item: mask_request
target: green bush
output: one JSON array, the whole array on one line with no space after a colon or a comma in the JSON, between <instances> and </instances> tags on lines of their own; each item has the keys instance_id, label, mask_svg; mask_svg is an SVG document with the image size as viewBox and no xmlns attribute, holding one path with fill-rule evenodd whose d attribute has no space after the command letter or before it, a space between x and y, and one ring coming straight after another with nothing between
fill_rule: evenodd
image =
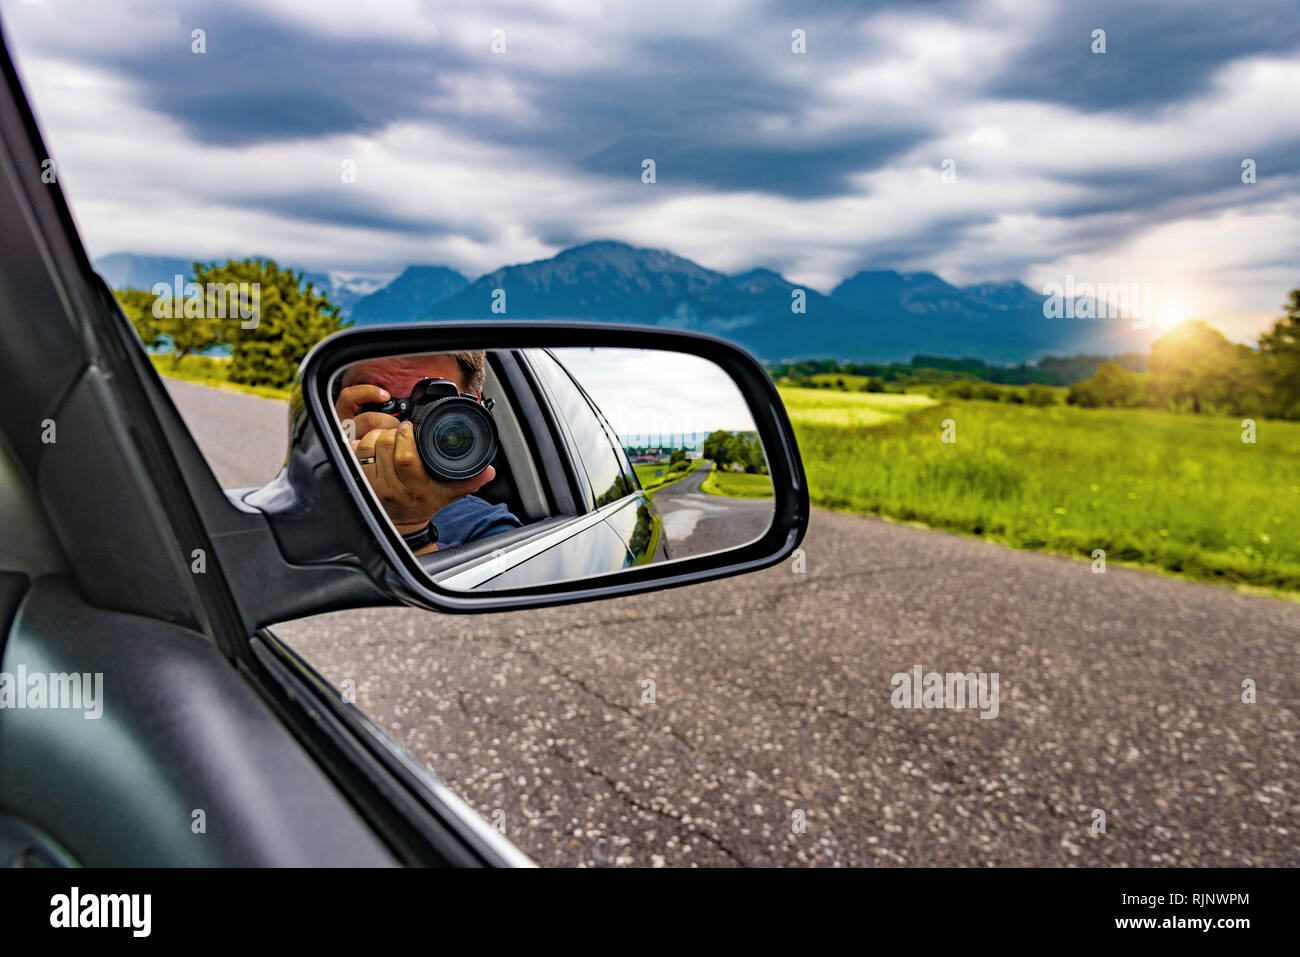
<instances>
[{"instance_id":1,"label":"green bush","mask_svg":"<svg viewBox=\"0 0 1300 957\"><path fill-rule=\"evenodd\" d=\"M1024 400L1026 404L1036 407L1047 407L1057 404L1057 392L1048 386L1033 384L1026 387L1024 394Z\"/></svg>"},{"instance_id":2,"label":"green bush","mask_svg":"<svg viewBox=\"0 0 1300 957\"><path fill-rule=\"evenodd\" d=\"M1134 373L1113 362L1104 362L1098 369L1096 374L1071 386L1067 396L1067 403L1085 408L1115 407L1128 408L1144 405L1148 400L1147 382L1149 373Z\"/></svg>"},{"instance_id":3,"label":"green bush","mask_svg":"<svg viewBox=\"0 0 1300 957\"><path fill-rule=\"evenodd\" d=\"M229 380L238 383L283 387L291 383L302 359L324 337L347 326L339 317L339 309L315 291L311 283L302 286L301 275L279 268L274 261L245 260L199 271L197 278L198 283L257 283L260 290L258 320L253 328L243 328L236 323L231 331L232 350Z\"/></svg>"}]
</instances>

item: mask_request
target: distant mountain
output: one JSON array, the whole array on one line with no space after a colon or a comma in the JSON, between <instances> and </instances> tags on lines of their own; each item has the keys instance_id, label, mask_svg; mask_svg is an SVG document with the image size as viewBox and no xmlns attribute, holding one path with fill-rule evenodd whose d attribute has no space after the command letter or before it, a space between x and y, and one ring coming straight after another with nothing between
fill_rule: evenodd
<instances>
[{"instance_id":1,"label":"distant mountain","mask_svg":"<svg viewBox=\"0 0 1300 957\"><path fill-rule=\"evenodd\" d=\"M171 286L176 275L182 276L182 282L189 281L193 278L193 260L170 256L143 255L128 253L113 253L94 259L93 267L113 289L151 289L155 284L164 283Z\"/></svg>"},{"instance_id":2,"label":"distant mountain","mask_svg":"<svg viewBox=\"0 0 1300 957\"><path fill-rule=\"evenodd\" d=\"M962 291L990 308L1002 310L1032 310L1041 311L1044 299L1043 295L1034 291L1019 281L1012 280L1003 282L989 282L963 287Z\"/></svg>"},{"instance_id":3,"label":"distant mountain","mask_svg":"<svg viewBox=\"0 0 1300 957\"><path fill-rule=\"evenodd\" d=\"M892 270L862 270L839 284L828 296L761 267L730 277L665 250L638 248L619 242L600 241L565 249L552 258L500 268L473 281L444 266L409 266L387 284L372 276L312 272L304 274L358 323L470 319L587 320L651 325L707 332L739 343L763 359L775 362L812 358L886 362L908 361L917 354L951 357L978 357L994 363L1019 363L1050 355L1110 355L1146 351L1152 333L1134 330L1127 320L1045 318L1043 296L1016 280L956 286L929 272L903 274ZM115 288L149 288L156 282L170 283L178 272L189 279L191 260L117 253L96 261L95 266ZM493 311L497 289L504 292L504 312Z\"/></svg>"},{"instance_id":4,"label":"distant mountain","mask_svg":"<svg viewBox=\"0 0 1300 957\"><path fill-rule=\"evenodd\" d=\"M323 292L329 299L332 304L339 306L341 315L350 317L355 307L361 300L384 287L385 279L337 272L328 273L310 272L303 272L303 282L310 281L317 292Z\"/></svg>"},{"instance_id":5,"label":"distant mountain","mask_svg":"<svg viewBox=\"0 0 1300 957\"><path fill-rule=\"evenodd\" d=\"M1119 353L1139 348L1126 321L1044 319L1041 296L1019 283L988 283L960 289L931 273L902 274L889 270L860 272L839 285L829 296L793 283L769 269L754 269L731 278L664 250L642 249L616 242L595 242L562 251L553 258L499 269L476 280L425 314L427 319L581 319L646 324L703 331L736 341L767 361L820 357L904 362L919 353L953 356L979 356L995 362L1021 362L1055 352ZM505 292L505 313L492 312L495 290ZM805 312L792 311L793 295L803 290Z\"/></svg>"},{"instance_id":6,"label":"distant mountain","mask_svg":"<svg viewBox=\"0 0 1300 957\"><path fill-rule=\"evenodd\" d=\"M806 357L809 349L819 356L849 357L857 354L869 342L874 356L889 360L909 360L914 350L897 335L887 315L874 308L854 309L846 308L816 290L793 283L771 269L756 269L731 277L732 284L741 293L762 302L762 314L770 320L763 329L756 331L753 345L745 345L765 359L775 360ZM795 294L801 292L804 312L794 312Z\"/></svg>"},{"instance_id":7,"label":"distant mountain","mask_svg":"<svg viewBox=\"0 0 1300 957\"><path fill-rule=\"evenodd\" d=\"M495 290L504 289L506 314L512 318L577 318L656 323L668 319L683 324L708 321L719 327L731 328L752 322L728 277L664 250L638 249L616 242L596 242L564 250L551 259L506 267L484 275L426 313L431 318L495 318L501 314L492 312Z\"/></svg>"},{"instance_id":8,"label":"distant mountain","mask_svg":"<svg viewBox=\"0 0 1300 957\"><path fill-rule=\"evenodd\" d=\"M969 304L968 296L961 290L951 285L932 273L925 272L906 275L890 270L860 272L845 280L831 292L830 299L844 307L863 311L874 310L893 312L897 310L918 315L932 315L961 309Z\"/></svg>"},{"instance_id":9,"label":"distant mountain","mask_svg":"<svg viewBox=\"0 0 1300 957\"><path fill-rule=\"evenodd\" d=\"M499 269L475 280L457 294L431 308L425 319L576 319L653 325L711 333L740 343L765 358L795 358L812 343L821 351L835 352L853 345L853 328L860 320L812 290L807 290L807 313L793 313L791 292L798 288L771 271L756 271L732 278L664 250L642 249L615 242L595 242L562 251L553 258ZM505 293L505 314L492 312L495 290Z\"/></svg>"},{"instance_id":10,"label":"distant mountain","mask_svg":"<svg viewBox=\"0 0 1300 957\"><path fill-rule=\"evenodd\" d=\"M409 266L389 284L360 299L351 309L351 316L358 325L386 322L398 322L415 320L427 313L432 306L459 292L469 284L469 280L459 272L443 266Z\"/></svg>"},{"instance_id":11,"label":"distant mountain","mask_svg":"<svg viewBox=\"0 0 1300 957\"><path fill-rule=\"evenodd\" d=\"M887 270L860 272L842 282L830 295L830 300L851 311L873 310L892 317L893 328L887 332L890 344L900 340L915 352L946 356L977 356L991 361L1023 362L1051 353L1093 352L1103 354L1127 352L1141 347L1149 340L1126 320L1056 319L1044 317L1044 297L1018 281L984 283L958 288L931 273L902 274Z\"/></svg>"},{"instance_id":12,"label":"distant mountain","mask_svg":"<svg viewBox=\"0 0 1300 957\"><path fill-rule=\"evenodd\" d=\"M93 260L93 267L113 289L151 289L160 282L173 287L177 275L182 276L182 283L193 280L195 259L189 258L121 253L111 253ZM387 276L369 276L338 272L330 273L295 270L302 272L302 282L311 282L316 290L324 293L343 315L348 315L356 302L384 285ZM216 260L198 259L200 263L225 262L227 258L244 259L240 256L221 258ZM247 258L266 259L271 257L253 255Z\"/></svg>"}]
</instances>

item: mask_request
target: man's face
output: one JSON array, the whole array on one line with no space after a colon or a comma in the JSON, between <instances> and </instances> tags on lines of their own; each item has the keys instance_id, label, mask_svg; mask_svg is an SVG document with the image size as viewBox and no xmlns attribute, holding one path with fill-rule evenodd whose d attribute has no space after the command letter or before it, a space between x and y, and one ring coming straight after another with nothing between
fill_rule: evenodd
<instances>
[{"instance_id":1,"label":"man's face","mask_svg":"<svg viewBox=\"0 0 1300 957\"><path fill-rule=\"evenodd\" d=\"M456 383L459 390L464 392L465 387L458 363L452 356L435 354L414 355L387 357L355 364L345 372L342 382L343 387L362 384L375 385L385 390L395 398L403 398L409 395L420 380L427 378L437 378L446 379Z\"/></svg>"},{"instance_id":2,"label":"man's face","mask_svg":"<svg viewBox=\"0 0 1300 957\"><path fill-rule=\"evenodd\" d=\"M451 482L433 479L422 466L414 441L412 424L381 412L361 411L365 405L409 396L417 383L426 378L445 379L455 383L462 393L466 385L455 357L443 354L419 354L383 358L355 364L344 372L335 406L340 421L350 434L350 445L361 464L363 472L399 532L406 534L424 527L441 508L491 482L497 473L490 464L474 478Z\"/></svg>"}]
</instances>

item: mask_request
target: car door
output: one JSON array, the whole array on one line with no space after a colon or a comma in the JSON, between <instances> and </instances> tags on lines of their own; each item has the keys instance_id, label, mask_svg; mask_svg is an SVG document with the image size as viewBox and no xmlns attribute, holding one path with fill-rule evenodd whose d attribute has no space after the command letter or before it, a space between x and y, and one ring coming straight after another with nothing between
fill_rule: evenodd
<instances>
[{"instance_id":1,"label":"car door","mask_svg":"<svg viewBox=\"0 0 1300 957\"><path fill-rule=\"evenodd\" d=\"M628 550L627 563L634 565L668 557L653 500L641 490L640 484L614 431L597 405L550 350L538 350L531 357L531 364L565 423L569 441L588 478L587 489L594 507L605 509L605 523L615 531Z\"/></svg>"},{"instance_id":2,"label":"car door","mask_svg":"<svg viewBox=\"0 0 1300 957\"><path fill-rule=\"evenodd\" d=\"M444 586L466 590L495 590L594 577L647 562L657 554L665 556L649 498L642 491L615 437L594 403L549 350L533 349L518 355L529 394L537 403L559 454L551 459L568 478L575 515L564 521L510 535L508 556L500 546L508 542L496 539L468 552L465 561L447 568L451 555L426 559L425 568L440 568L439 582Z\"/></svg>"}]
</instances>

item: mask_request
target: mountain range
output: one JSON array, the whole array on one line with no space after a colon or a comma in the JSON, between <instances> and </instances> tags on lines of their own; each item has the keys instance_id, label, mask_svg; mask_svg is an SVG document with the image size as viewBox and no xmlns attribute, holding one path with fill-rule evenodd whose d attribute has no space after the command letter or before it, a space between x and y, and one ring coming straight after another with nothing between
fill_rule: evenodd
<instances>
[{"instance_id":1,"label":"mountain range","mask_svg":"<svg viewBox=\"0 0 1300 957\"><path fill-rule=\"evenodd\" d=\"M160 282L172 287L176 276L181 276L183 282L193 279L194 258L123 253L113 253L94 259L93 267L113 289L151 289ZM341 313L350 315L355 305L363 298L384 286L384 279L340 273L327 273L303 271L303 282L311 282L318 291L324 291L335 305L339 305ZM201 264L210 260L198 259ZM268 259L263 256L247 257Z\"/></svg>"},{"instance_id":2,"label":"mountain range","mask_svg":"<svg viewBox=\"0 0 1300 957\"><path fill-rule=\"evenodd\" d=\"M829 295L792 283L772 270L760 268L730 276L664 250L640 248L603 240L569 248L548 259L504 267L472 280L445 266L407 266L385 285L373 277L305 273L359 325L383 322L484 319L581 320L644 324L707 332L732 340L769 362L818 357L865 361L907 361L917 353L1011 363L1031 361L1047 354L1114 354L1145 350L1151 336L1125 320L1044 318L1044 297L1018 281L954 286L931 272L901 273L891 270L863 270L842 281ZM145 288L190 273L191 260L117 253L95 261L95 267L114 288Z\"/></svg>"},{"instance_id":3,"label":"mountain range","mask_svg":"<svg viewBox=\"0 0 1300 957\"><path fill-rule=\"evenodd\" d=\"M409 266L387 285L359 300L351 309L350 316L357 325L395 321L410 321L418 318L429 310L431 305L453 296L469 284L469 279L460 273L444 266Z\"/></svg>"}]
</instances>

